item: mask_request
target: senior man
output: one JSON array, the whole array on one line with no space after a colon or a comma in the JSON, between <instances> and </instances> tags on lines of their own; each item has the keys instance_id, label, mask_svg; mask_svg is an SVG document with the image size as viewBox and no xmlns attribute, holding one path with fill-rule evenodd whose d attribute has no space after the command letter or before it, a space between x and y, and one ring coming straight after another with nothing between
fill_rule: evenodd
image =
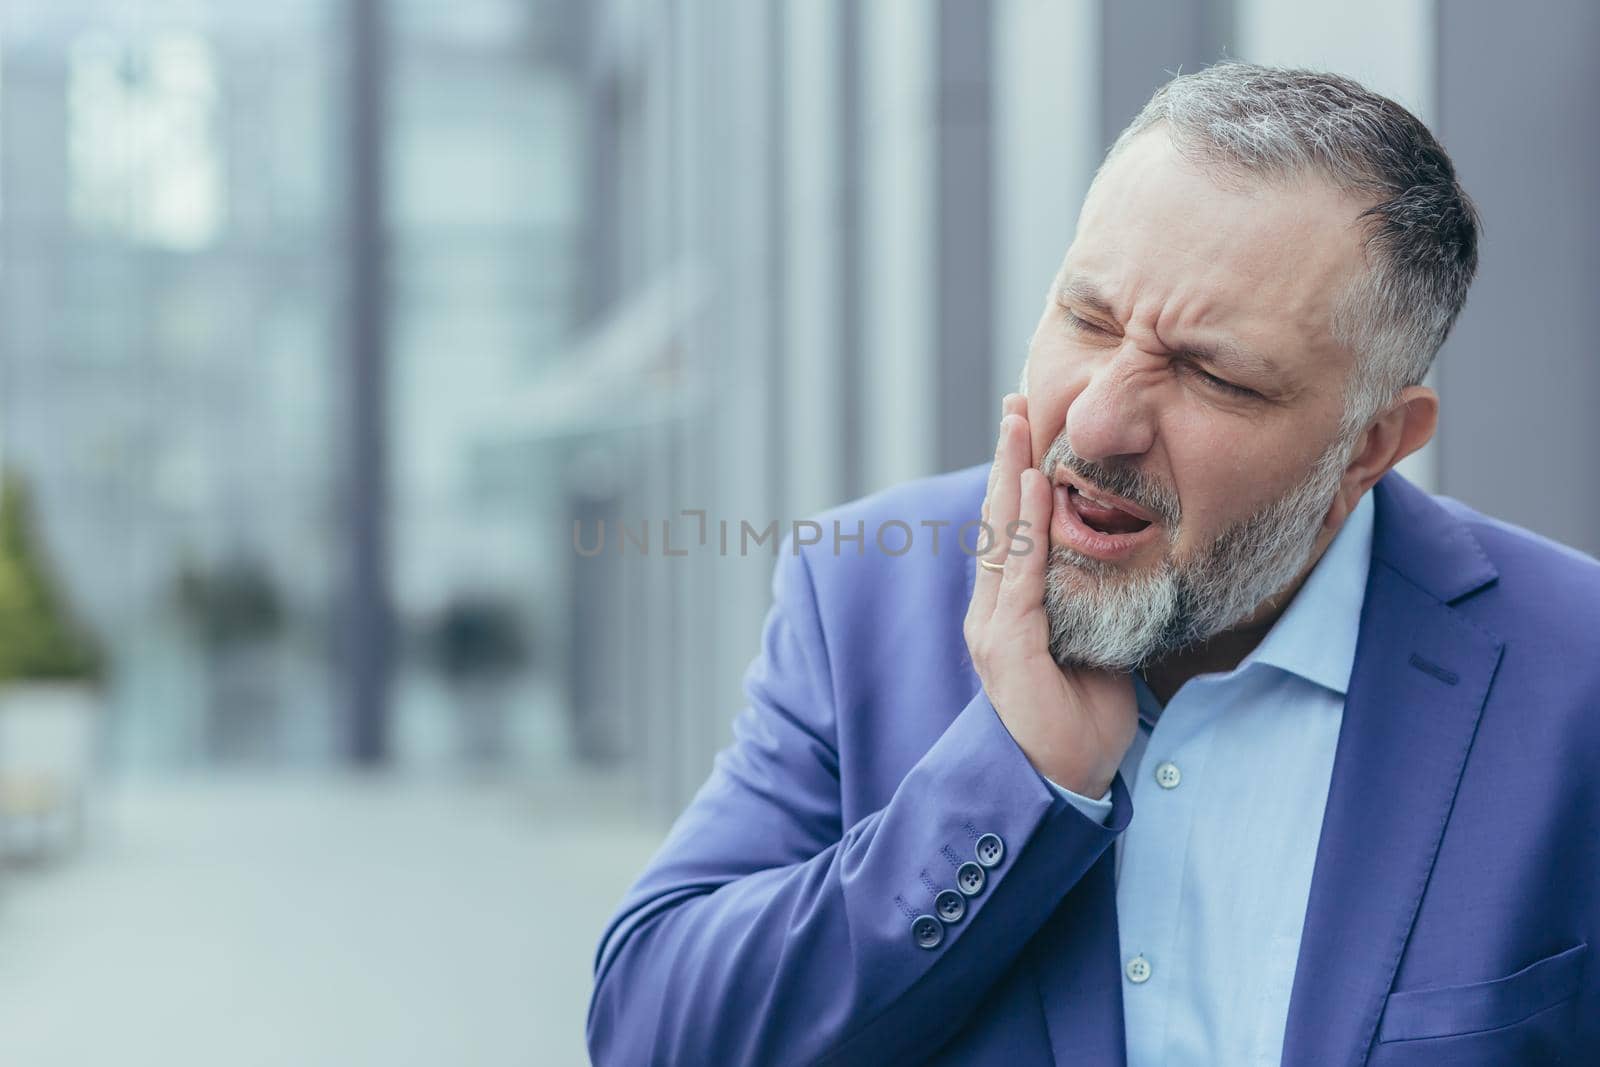
<instances>
[{"instance_id":1,"label":"senior man","mask_svg":"<svg viewBox=\"0 0 1600 1067\"><path fill-rule=\"evenodd\" d=\"M731 745L624 902L601 942L587 1032L598 1064L1432 1064L1600 1063L1600 999L1594 974L1600 744L1600 564L1528 532L1420 491L1391 469L1433 435L1439 398L1421 381L1461 308L1476 266L1477 219L1444 151L1416 118L1394 103L1333 75L1225 63L1167 83L1114 144L1091 187L1029 347L1020 394L1006 398L993 463L901 486L824 514L823 525L984 521L999 534L978 560L963 551L781 551L774 600Z\"/></svg>"}]
</instances>

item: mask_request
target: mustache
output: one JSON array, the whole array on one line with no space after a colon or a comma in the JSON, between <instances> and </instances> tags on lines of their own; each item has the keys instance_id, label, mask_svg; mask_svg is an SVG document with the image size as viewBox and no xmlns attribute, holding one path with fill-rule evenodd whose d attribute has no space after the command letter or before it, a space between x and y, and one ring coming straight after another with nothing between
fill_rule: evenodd
<instances>
[{"instance_id":1,"label":"mustache","mask_svg":"<svg viewBox=\"0 0 1600 1067\"><path fill-rule=\"evenodd\" d=\"M1111 464L1084 459L1075 453L1063 434L1050 448L1039 467L1047 479L1053 479L1057 466L1063 467L1074 475L1108 493L1124 498L1156 515L1170 529L1175 529L1181 520L1181 504L1175 491L1133 466L1125 464Z\"/></svg>"}]
</instances>

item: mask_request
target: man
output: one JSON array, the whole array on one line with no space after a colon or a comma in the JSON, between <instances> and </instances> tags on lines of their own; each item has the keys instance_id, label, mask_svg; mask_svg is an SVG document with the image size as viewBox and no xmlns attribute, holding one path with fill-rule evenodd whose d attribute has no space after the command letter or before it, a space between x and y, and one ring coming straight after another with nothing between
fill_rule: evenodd
<instances>
[{"instance_id":1,"label":"man","mask_svg":"<svg viewBox=\"0 0 1600 1067\"><path fill-rule=\"evenodd\" d=\"M1115 143L1091 187L1029 348L1021 394L1006 398L994 463L895 488L824 514L822 527L944 529L943 549L828 551L780 552L771 611L731 746L610 923L598 954L588 1042L598 1064L1503 1064L1600 1062L1600 986L1594 978L1600 733L1600 564L1530 533L1421 492L1391 470L1433 435L1439 400L1421 381L1463 304L1476 264L1476 217L1442 148L1405 109L1340 77L1228 63L1170 81ZM950 541L978 516L996 533L977 561Z\"/></svg>"}]
</instances>

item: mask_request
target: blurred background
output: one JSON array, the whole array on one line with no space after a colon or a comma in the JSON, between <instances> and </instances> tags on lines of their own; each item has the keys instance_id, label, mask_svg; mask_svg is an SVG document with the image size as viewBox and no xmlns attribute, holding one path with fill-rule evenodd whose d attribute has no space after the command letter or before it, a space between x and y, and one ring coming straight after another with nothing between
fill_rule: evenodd
<instances>
[{"instance_id":1,"label":"blurred background","mask_svg":"<svg viewBox=\"0 0 1600 1067\"><path fill-rule=\"evenodd\" d=\"M781 525L897 481L981 462L1101 151L1167 74L1227 57L1340 70L1400 100L1438 132L1487 221L1480 280L1435 374L1445 410L1438 441L1406 466L1419 482L1586 550L1600 552L1600 367L1588 340L1600 270L1600 9L1584 0L1510 6L1462 0L870 0L8 0L0 10L0 1018L6 1064L579 1064L592 953L609 913L726 741L767 604L772 553L694 549L698 521ZM605 522L612 541L586 555L573 535ZM618 552L620 524L651 542Z\"/></svg>"}]
</instances>

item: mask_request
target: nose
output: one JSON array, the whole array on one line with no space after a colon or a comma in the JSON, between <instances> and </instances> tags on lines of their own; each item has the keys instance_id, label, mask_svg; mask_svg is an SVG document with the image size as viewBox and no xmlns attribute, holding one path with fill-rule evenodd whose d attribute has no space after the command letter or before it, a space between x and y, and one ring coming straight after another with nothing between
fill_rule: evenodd
<instances>
[{"instance_id":1,"label":"nose","mask_svg":"<svg viewBox=\"0 0 1600 1067\"><path fill-rule=\"evenodd\" d=\"M1130 342L1092 368L1087 384L1069 406L1066 421L1068 439L1074 451L1083 459L1102 462L1118 457L1143 455L1153 447L1156 433L1148 381L1141 381L1138 366L1150 358L1135 350Z\"/></svg>"}]
</instances>

